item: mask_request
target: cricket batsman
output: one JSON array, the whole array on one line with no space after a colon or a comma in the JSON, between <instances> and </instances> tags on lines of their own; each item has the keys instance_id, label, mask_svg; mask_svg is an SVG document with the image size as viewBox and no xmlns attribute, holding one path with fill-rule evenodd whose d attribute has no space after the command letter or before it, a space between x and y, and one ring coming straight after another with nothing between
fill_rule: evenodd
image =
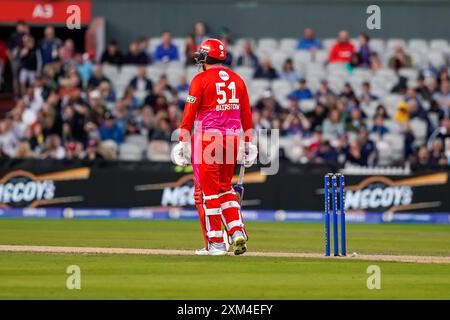
<instances>
[{"instance_id":1,"label":"cricket batsman","mask_svg":"<svg viewBox=\"0 0 450 320\"><path fill-rule=\"evenodd\" d=\"M246 243L248 239L242 218L240 205L237 194L231 184L238 156L242 156L243 166L250 167L257 159L257 147L251 143L252 135L252 118L247 90L244 82L241 77L223 65L227 55L226 48L222 42L216 39L207 39L202 42L196 56L196 62L203 70L192 79L185 105L180 131L179 143L173 148L172 159L177 165L184 166L192 161L194 174L195 196L196 207L198 211L205 242L205 248L194 252L198 255L226 255L227 251L222 232L222 222L227 233L229 241L234 247L234 254L239 255L245 253L247 249ZM244 133L244 142L240 144L241 126Z\"/></svg>"}]
</instances>

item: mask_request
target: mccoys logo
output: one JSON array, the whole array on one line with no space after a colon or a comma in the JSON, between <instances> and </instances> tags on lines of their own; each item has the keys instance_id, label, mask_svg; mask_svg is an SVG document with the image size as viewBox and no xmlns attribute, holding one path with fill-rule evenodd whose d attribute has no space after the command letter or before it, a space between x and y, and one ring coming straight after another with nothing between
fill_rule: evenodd
<instances>
[{"instance_id":1,"label":"mccoys logo","mask_svg":"<svg viewBox=\"0 0 450 320\"><path fill-rule=\"evenodd\" d=\"M0 179L0 208L17 207L36 207L44 205L82 201L83 198L79 196L59 197L55 197L56 191L55 181L74 180L85 179L89 178L90 168L78 168L69 170L61 171L39 175L35 175L29 171L21 170L16 170L8 173Z\"/></svg>"},{"instance_id":2,"label":"mccoys logo","mask_svg":"<svg viewBox=\"0 0 450 320\"><path fill-rule=\"evenodd\" d=\"M408 210L420 209L437 207L441 205L441 201L423 202L418 202L414 203L414 194L413 187L417 187L444 184L448 182L448 173L439 173L402 179L396 180L383 176L373 176L366 178L356 185L347 186L346 191L346 209L350 210L372 210L381 209L387 212L392 212Z\"/></svg>"},{"instance_id":3,"label":"mccoys logo","mask_svg":"<svg viewBox=\"0 0 450 320\"><path fill-rule=\"evenodd\" d=\"M187 174L177 180L172 182L141 185L135 186L135 191L141 191L162 190L161 203L161 207L174 206L178 207L181 206L194 206L194 184L193 182L194 174ZM246 174L245 179L245 183L258 183L265 182L268 176L262 176L259 171ZM237 183L238 179L238 176L234 176L232 180L232 184ZM249 203L259 203L259 200L251 200L245 199Z\"/></svg>"}]
</instances>

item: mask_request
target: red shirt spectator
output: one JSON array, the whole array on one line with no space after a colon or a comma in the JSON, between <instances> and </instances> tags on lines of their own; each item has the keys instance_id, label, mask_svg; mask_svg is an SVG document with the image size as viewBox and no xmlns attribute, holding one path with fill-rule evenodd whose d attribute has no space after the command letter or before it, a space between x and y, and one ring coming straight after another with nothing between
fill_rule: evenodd
<instances>
[{"instance_id":1,"label":"red shirt spectator","mask_svg":"<svg viewBox=\"0 0 450 320\"><path fill-rule=\"evenodd\" d=\"M354 45L350 42L348 32L344 30L338 34L337 42L333 44L331 48L328 60L331 63L349 63L352 55L355 51Z\"/></svg>"}]
</instances>

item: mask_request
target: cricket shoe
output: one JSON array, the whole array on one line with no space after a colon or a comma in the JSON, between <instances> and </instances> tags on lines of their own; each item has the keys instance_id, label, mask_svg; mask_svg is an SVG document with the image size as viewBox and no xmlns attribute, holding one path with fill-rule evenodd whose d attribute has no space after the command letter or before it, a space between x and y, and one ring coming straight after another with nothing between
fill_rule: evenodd
<instances>
[{"instance_id":1,"label":"cricket shoe","mask_svg":"<svg viewBox=\"0 0 450 320\"><path fill-rule=\"evenodd\" d=\"M217 256L224 256L228 254L225 242L209 242L208 255Z\"/></svg>"},{"instance_id":2,"label":"cricket shoe","mask_svg":"<svg viewBox=\"0 0 450 320\"><path fill-rule=\"evenodd\" d=\"M234 246L234 253L235 255L239 255L244 254L247 250L246 241L244 236L242 232L241 231L237 231L233 233L232 238Z\"/></svg>"},{"instance_id":3,"label":"cricket shoe","mask_svg":"<svg viewBox=\"0 0 450 320\"><path fill-rule=\"evenodd\" d=\"M204 248L202 249L195 250L195 255L200 256L224 256L228 254L227 249L225 242L210 242L209 245L209 249Z\"/></svg>"},{"instance_id":4,"label":"cricket shoe","mask_svg":"<svg viewBox=\"0 0 450 320\"><path fill-rule=\"evenodd\" d=\"M205 248L201 248L203 249L199 249L195 250L195 255L202 256L208 255L209 254L207 249Z\"/></svg>"}]
</instances>

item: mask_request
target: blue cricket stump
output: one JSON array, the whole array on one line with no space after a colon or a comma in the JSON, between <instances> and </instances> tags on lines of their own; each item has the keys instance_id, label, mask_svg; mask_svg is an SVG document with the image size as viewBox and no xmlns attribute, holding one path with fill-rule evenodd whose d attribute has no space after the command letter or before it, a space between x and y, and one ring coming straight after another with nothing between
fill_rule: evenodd
<instances>
[{"instance_id":1,"label":"blue cricket stump","mask_svg":"<svg viewBox=\"0 0 450 320\"><path fill-rule=\"evenodd\" d=\"M333 234L334 256L338 256L339 254L339 243L338 226L337 205L338 205L337 200L338 202L337 193L337 179L336 175L333 175L331 180L332 186L332 199L333 221Z\"/></svg>"},{"instance_id":2,"label":"blue cricket stump","mask_svg":"<svg viewBox=\"0 0 450 320\"><path fill-rule=\"evenodd\" d=\"M341 254L346 257L346 228L345 207L345 179L344 175L341 174L339 178L340 178L339 186L340 188L340 213L341 235Z\"/></svg>"},{"instance_id":3,"label":"blue cricket stump","mask_svg":"<svg viewBox=\"0 0 450 320\"><path fill-rule=\"evenodd\" d=\"M329 173L324 176L324 190L325 210L324 214L325 234L325 256L330 256L331 239L333 235L333 246L334 256L340 256L339 251L339 244L341 245L341 255L346 256L346 229L345 206L345 178L343 174L339 173ZM330 220L332 214L333 234L331 236L330 226L331 228L331 222ZM341 232L341 243L339 243L339 231ZM340 225L340 231L339 228L339 223Z\"/></svg>"},{"instance_id":4,"label":"blue cricket stump","mask_svg":"<svg viewBox=\"0 0 450 320\"><path fill-rule=\"evenodd\" d=\"M330 175L326 173L324 180L324 188L325 210L324 216L325 232L325 256L330 256L330 208L329 197Z\"/></svg>"}]
</instances>

